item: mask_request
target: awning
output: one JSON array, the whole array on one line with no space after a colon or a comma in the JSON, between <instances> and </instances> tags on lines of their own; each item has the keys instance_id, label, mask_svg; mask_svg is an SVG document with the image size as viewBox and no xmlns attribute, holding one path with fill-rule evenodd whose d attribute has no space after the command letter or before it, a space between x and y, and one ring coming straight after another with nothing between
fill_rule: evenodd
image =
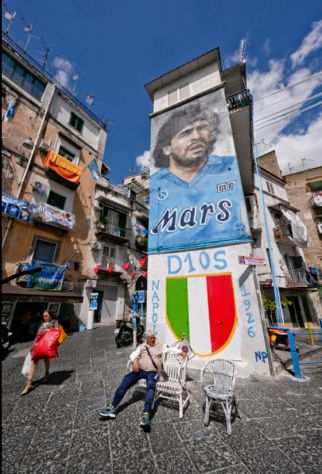
<instances>
[{"instance_id":1,"label":"awning","mask_svg":"<svg viewBox=\"0 0 322 474\"><path fill-rule=\"evenodd\" d=\"M9 284L5 284L1 286L2 299L5 301L12 301L41 302L45 302L52 303L50 302L61 303L83 303L83 296L78 293L74 292L70 292L44 291L40 290L23 288Z\"/></svg>"}]
</instances>

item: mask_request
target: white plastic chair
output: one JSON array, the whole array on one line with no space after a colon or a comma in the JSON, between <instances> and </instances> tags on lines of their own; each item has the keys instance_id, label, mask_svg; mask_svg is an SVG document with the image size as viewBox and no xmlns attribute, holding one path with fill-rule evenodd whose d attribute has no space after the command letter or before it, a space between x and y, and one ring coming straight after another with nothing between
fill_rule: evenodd
<instances>
[{"instance_id":1,"label":"white plastic chair","mask_svg":"<svg viewBox=\"0 0 322 474\"><path fill-rule=\"evenodd\" d=\"M178 404L179 412L179 418L183 418L184 410L190 401L190 394L186 386L187 365L189 360L189 357L183 355L176 349L170 347L165 350L162 357L163 363L163 367L168 376L168 381L157 381L154 402L161 398L169 400ZM134 391L137 389L146 389L146 381L142 379L134 386ZM132 362L129 360L127 364L127 369L131 370Z\"/></svg>"},{"instance_id":2,"label":"white plastic chair","mask_svg":"<svg viewBox=\"0 0 322 474\"><path fill-rule=\"evenodd\" d=\"M206 427L209 423L210 417L210 409L212 404L218 400L221 404L225 415L227 432L230 435L232 431L231 424L231 415L233 406L237 409L234 393L234 389L236 378L236 369L234 363L230 361L221 359L209 360L201 371L201 384L203 384L205 374L211 377L212 383L202 387L205 394L205 408L204 423Z\"/></svg>"}]
</instances>

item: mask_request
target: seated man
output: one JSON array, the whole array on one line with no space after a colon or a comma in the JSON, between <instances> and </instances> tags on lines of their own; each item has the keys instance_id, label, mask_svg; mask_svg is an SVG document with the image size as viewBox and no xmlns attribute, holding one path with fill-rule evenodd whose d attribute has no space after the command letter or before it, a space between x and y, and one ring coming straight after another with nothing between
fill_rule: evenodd
<instances>
[{"instance_id":1,"label":"seated man","mask_svg":"<svg viewBox=\"0 0 322 474\"><path fill-rule=\"evenodd\" d=\"M156 336L151 332L147 332L144 343L138 346L137 348L130 356L132 363L132 371L127 374L123 379L115 392L111 406L109 406L99 412L100 417L104 419L116 417L116 409L120 403L128 389L136 383L140 379L145 379L147 386L143 417L142 421L140 425L144 430L150 427L150 415L153 403L158 373L161 369L162 363L162 353L163 349L162 345L156 342Z\"/></svg>"}]
</instances>

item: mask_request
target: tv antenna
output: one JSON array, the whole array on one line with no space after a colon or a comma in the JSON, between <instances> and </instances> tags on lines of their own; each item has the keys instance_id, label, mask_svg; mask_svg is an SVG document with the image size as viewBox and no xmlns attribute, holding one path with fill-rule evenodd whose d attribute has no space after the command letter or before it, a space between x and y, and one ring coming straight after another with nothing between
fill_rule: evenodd
<instances>
[{"instance_id":1,"label":"tv antenna","mask_svg":"<svg viewBox=\"0 0 322 474\"><path fill-rule=\"evenodd\" d=\"M6 10L4 14L4 17L8 22L7 28L5 32L7 34L9 33L11 26L16 17L16 11L12 13L7 10Z\"/></svg>"},{"instance_id":2,"label":"tv antenna","mask_svg":"<svg viewBox=\"0 0 322 474\"><path fill-rule=\"evenodd\" d=\"M247 55L247 51L246 53L247 47L247 42L246 38L242 38L244 39L241 39L239 52L240 62L240 63L244 64L246 63Z\"/></svg>"}]
</instances>

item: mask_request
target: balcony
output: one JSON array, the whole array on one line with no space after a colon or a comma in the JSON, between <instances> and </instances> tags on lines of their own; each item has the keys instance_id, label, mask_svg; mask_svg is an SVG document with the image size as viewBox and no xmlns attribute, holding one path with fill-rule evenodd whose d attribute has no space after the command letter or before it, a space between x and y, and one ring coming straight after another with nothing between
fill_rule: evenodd
<instances>
[{"instance_id":1,"label":"balcony","mask_svg":"<svg viewBox=\"0 0 322 474\"><path fill-rule=\"evenodd\" d=\"M68 231L72 230L75 224L75 218L74 214L70 213L48 204L43 203L41 204L35 205L33 212L33 218L35 222L39 222L46 225L55 227L64 230Z\"/></svg>"},{"instance_id":2,"label":"balcony","mask_svg":"<svg viewBox=\"0 0 322 474\"><path fill-rule=\"evenodd\" d=\"M288 268L289 276L288 278L287 276L287 285L289 288L300 287L307 287L309 284L306 273L306 271L303 267L303 269L296 269Z\"/></svg>"},{"instance_id":3,"label":"balcony","mask_svg":"<svg viewBox=\"0 0 322 474\"><path fill-rule=\"evenodd\" d=\"M66 158L58 154L52 150L49 150L46 154L43 160L44 165L53 178L57 177L59 182L68 186L74 189L79 185L80 181L80 177L84 168L74 164Z\"/></svg>"},{"instance_id":4,"label":"balcony","mask_svg":"<svg viewBox=\"0 0 322 474\"><path fill-rule=\"evenodd\" d=\"M232 95L227 98L228 108L230 111L238 109L249 106L252 104L252 96L249 90L247 89L246 89L236 94Z\"/></svg>"},{"instance_id":5,"label":"balcony","mask_svg":"<svg viewBox=\"0 0 322 474\"><path fill-rule=\"evenodd\" d=\"M104 237L113 239L120 242L124 242L129 240L130 236L130 230L125 228L122 228L118 226L108 223L100 222L102 221L97 221L96 224L96 235L97 235L104 238Z\"/></svg>"},{"instance_id":6,"label":"balcony","mask_svg":"<svg viewBox=\"0 0 322 474\"><path fill-rule=\"evenodd\" d=\"M138 250L143 251L147 251L148 238L146 237L147 236L137 235L135 239L135 244Z\"/></svg>"}]
</instances>

